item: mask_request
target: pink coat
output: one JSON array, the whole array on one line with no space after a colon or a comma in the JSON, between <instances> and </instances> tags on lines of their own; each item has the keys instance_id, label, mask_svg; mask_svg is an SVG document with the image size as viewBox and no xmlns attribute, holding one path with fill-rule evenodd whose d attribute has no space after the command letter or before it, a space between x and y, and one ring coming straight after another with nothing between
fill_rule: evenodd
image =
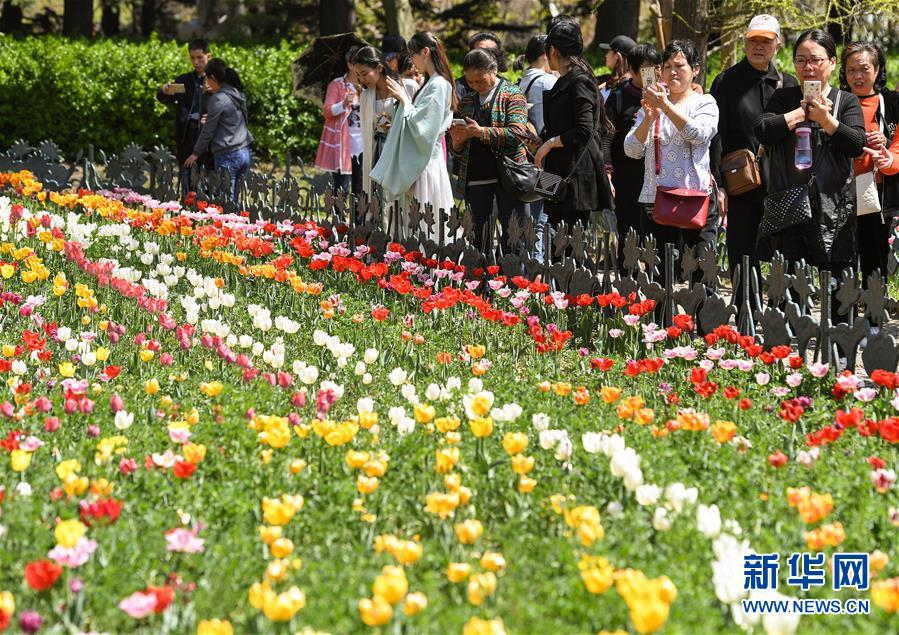
<instances>
[{"instance_id":1,"label":"pink coat","mask_svg":"<svg viewBox=\"0 0 899 635\"><path fill-rule=\"evenodd\" d=\"M333 107L342 103L347 92L347 79L345 75L329 82L323 108L325 121L319 146L317 152L315 162L316 167L329 172L338 172L347 174L352 172L351 153L348 120L350 109L345 109L337 115L333 115Z\"/></svg>"}]
</instances>

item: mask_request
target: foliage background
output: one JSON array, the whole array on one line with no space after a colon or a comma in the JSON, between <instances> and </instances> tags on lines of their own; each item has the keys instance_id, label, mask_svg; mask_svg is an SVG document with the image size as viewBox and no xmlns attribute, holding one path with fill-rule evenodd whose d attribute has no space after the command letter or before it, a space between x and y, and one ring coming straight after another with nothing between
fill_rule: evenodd
<instances>
[{"instance_id":1,"label":"foliage background","mask_svg":"<svg viewBox=\"0 0 899 635\"><path fill-rule=\"evenodd\" d=\"M119 151L132 141L146 149L160 144L172 146L174 109L158 102L155 97L159 85L190 69L184 46L174 41L163 42L154 38L139 43L122 39L72 40L54 36L16 38L0 34L0 92L7 97L0 101L0 148L6 148L19 138L34 143L51 138L70 156L91 144L107 151ZM260 157L282 156L289 150L306 158L313 157L321 131L320 108L312 102L292 96L291 62L297 57L299 48L285 41L275 46L238 46L215 43L214 52L238 71L245 85L252 133L257 141L255 151Z\"/></svg>"}]
</instances>

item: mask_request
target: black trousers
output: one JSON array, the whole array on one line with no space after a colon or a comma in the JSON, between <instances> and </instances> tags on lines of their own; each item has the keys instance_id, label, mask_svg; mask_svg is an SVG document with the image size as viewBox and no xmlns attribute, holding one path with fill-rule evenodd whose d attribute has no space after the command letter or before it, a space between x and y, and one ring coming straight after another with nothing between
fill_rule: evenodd
<instances>
[{"instance_id":1,"label":"black trousers","mask_svg":"<svg viewBox=\"0 0 899 635\"><path fill-rule=\"evenodd\" d=\"M889 231L892 219L884 217L878 213L857 216L857 235L859 259L859 268L862 286L867 287L868 278L875 270L879 270L881 277L887 276L887 258L889 251Z\"/></svg>"},{"instance_id":2,"label":"black trousers","mask_svg":"<svg viewBox=\"0 0 899 635\"><path fill-rule=\"evenodd\" d=\"M728 255L728 266L731 279L736 290L735 302L738 307L742 304L743 292L741 281L734 279L737 264L742 267L743 255L749 255L750 266L757 276L760 276L758 251L756 245L759 228L763 213L763 203L766 192L764 186L748 192L728 198L727 230L725 235Z\"/></svg>"}]
</instances>

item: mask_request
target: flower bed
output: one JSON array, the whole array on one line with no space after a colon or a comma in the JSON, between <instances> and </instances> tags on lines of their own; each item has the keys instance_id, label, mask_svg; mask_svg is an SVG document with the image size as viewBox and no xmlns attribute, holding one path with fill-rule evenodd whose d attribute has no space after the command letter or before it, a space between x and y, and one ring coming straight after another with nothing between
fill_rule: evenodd
<instances>
[{"instance_id":1,"label":"flower bed","mask_svg":"<svg viewBox=\"0 0 899 635\"><path fill-rule=\"evenodd\" d=\"M899 593L896 562L899 510L894 486L899 428L898 376L880 371L867 380L806 363L785 346L768 350L726 327L700 338L687 315L666 330L652 324L653 304L615 295L569 297L538 280L501 277L495 268L472 271L391 245L382 257L342 241L343 228L258 223L205 206L194 212L128 192L48 193L26 173L0 175L0 374L6 382L0 415L0 625L28 632L47 627L98 632L366 632L372 627L417 633L724 632L740 626L774 632L889 632L895 624ZM801 551L870 553L871 589L866 591L786 587L786 559L781 564L780 590L793 597L872 600L870 616L745 615L739 601L781 596L743 590L745 554Z\"/></svg>"}]
</instances>

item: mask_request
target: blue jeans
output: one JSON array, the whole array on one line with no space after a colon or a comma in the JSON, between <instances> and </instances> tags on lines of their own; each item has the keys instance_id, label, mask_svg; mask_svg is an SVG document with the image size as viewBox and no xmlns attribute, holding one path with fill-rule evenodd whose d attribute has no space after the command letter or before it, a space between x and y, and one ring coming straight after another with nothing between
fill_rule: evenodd
<instances>
[{"instance_id":1,"label":"blue jeans","mask_svg":"<svg viewBox=\"0 0 899 635\"><path fill-rule=\"evenodd\" d=\"M238 180L244 177L248 173L251 161L250 149L246 147L225 154L214 156L214 166L216 171L226 171L229 173L231 182L230 195L232 199L236 199L237 193L237 186Z\"/></svg>"},{"instance_id":2,"label":"blue jeans","mask_svg":"<svg viewBox=\"0 0 899 635\"><path fill-rule=\"evenodd\" d=\"M542 262L544 255L544 236L546 232L546 228L548 216L544 209L544 200L540 200L529 203L531 216L534 224L536 239L534 250L533 258Z\"/></svg>"}]
</instances>

